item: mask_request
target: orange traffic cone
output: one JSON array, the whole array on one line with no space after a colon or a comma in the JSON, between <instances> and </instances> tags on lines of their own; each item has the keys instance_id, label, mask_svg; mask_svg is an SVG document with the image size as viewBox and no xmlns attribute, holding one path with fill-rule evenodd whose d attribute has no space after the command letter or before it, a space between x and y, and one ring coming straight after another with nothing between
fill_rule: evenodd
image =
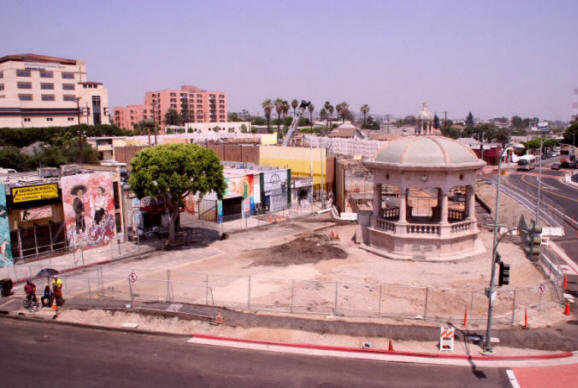
<instances>
[{"instance_id":1,"label":"orange traffic cone","mask_svg":"<svg viewBox=\"0 0 578 388\"><path fill-rule=\"evenodd\" d=\"M273 220L272 216L270 216L268 222L271 223L273 222Z\"/></svg>"},{"instance_id":2,"label":"orange traffic cone","mask_svg":"<svg viewBox=\"0 0 578 388\"><path fill-rule=\"evenodd\" d=\"M463 326L467 326L468 316L468 311L466 307L465 311L464 316Z\"/></svg>"},{"instance_id":3,"label":"orange traffic cone","mask_svg":"<svg viewBox=\"0 0 578 388\"><path fill-rule=\"evenodd\" d=\"M330 238L332 241L335 237L334 233L332 230L330 234Z\"/></svg>"},{"instance_id":4,"label":"orange traffic cone","mask_svg":"<svg viewBox=\"0 0 578 388\"><path fill-rule=\"evenodd\" d=\"M525 308L524 315L524 324L523 328L526 329L528 329L528 321L527 308Z\"/></svg>"},{"instance_id":5,"label":"orange traffic cone","mask_svg":"<svg viewBox=\"0 0 578 388\"><path fill-rule=\"evenodd\" d=\"M389 342L388 351L394 351L393 344L392 345L392 341L390 338Z\"/></svg>"},{"instance_id":6,"label":"orange traffic cone","mask_svg":"<svg viewBox=\"0 0 578 388\"><path fill-rule=\"evenodd\" d=\"M338 233L335 234L335 239L339 240L340 238Z\"/></svg>"},{"instance_id":7,"label":"orange traffic cone","mask_svg":"<svg viewBox=\"0 0 578 388\"><path fill-rule=\"evenodd\" d=\"M566 290L567 286L567 275L564 275L563 282L563 290Z\"/></svg>"},{"instance_id":8,"label":"orange traffic cone","mask_svg":"<svg viewBox=\"0 0 578 388\"><path fill-rule=\"evenodd\" d=\"M58 307L56 303L56 301L55 299L51 308L52 310L56 312L58 311Z\"/></svg>"},{"instance_id":9,"label":"orange traffic cone","mask_svg":"<svg viewBox=\"0 0 578 388\"><path fill-rule=\"evenodd\" d=\"M215 318L217 324L220 325L223 323L223 319L220 313L221 312L218 312L216 318L216 320Z\"/></svg>"},{"instance_id":10,"label":"orange traffic cone","mask_svg":"<svg viewBox=\"0 0 578 388\"><path fill-rule=\"evenodd\" d=\"M564 314L566 315L570 315L570 306L568 302L567 302L565 306Z\"/></svg>"}]
</instances>

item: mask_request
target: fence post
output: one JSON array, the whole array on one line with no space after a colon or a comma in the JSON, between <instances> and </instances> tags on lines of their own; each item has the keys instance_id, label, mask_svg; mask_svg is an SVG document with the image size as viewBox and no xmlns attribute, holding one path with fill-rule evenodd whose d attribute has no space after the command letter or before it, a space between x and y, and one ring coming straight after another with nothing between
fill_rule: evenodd
<instances>
[{"instance_id":1,"label":"fence post","mask_svg":"<svg viewBox=\"0 0 578 388\"><path fill-rule=\"evenodd\" d=\"M339 282L336 282L335 285L335 298L334 311L334 315L337 315L338 301L338 290Z\"/></svg>"},{"instance_id":2,"label":"fence post","mask_svg":"<svg viewBox=\"0 0 578 388\"><path fill-rule=\"evenodd\" d=\"M111 240L109 244L110 246L111 258L111 262L114 258L114 250L113 241Z\"/></svg>"},{"instance_id":3,"label":"fence post","mask_svg":"<svg viewBox=\"0 0 578 388\"><path fill-rule=\"evenodd\" d=\"M133 309L134 307L134 297L132 287L132 283L130 279L126 279L128 280L129 287L130 299L130 308Z\"/></svg>"},{"instance_id":4,"label":"fence post","mask_svg":"<svg viewBox=\"0 0 578 388\"><path fill-rule=\"evenodd\" d=\"M294 296L295 288L295 280L292 280L291 283L291 292L290 309L290 313L293 313Z\"/></svg>"},{"instance_id":5,"label":"fence post","mask_svg":"<svg viewBox=\"0 0 578 388\"><path fill-rule=\"evenodd\" d=\"M166 302L170 302L172 298L171 299L170 284L170 269L167 269L166 274L166 280L167 284L166 293Z\"/></svg>"},{"instance_id":6,"label":"fence post","mask_svg":"<svg viewBox=\"0 0 578 388\"><path fill-rule=\"evenodd\" d=\"M382 307L382 284L380 284L379 287L379 292L378 309L378 316L381 317Z\"/></svg>"},{"instance_id":7,"label":"fence post","mask_svg":"<svg viewBox=\"0 0 578 388\"><path fill-rule=\"evenodd\" d=\"M429 287L426 288L425 300L424 309L423 320L426 320L427 316L428 309L429 291Z\"/></svg>"},{"instance_id":8,"label":"fence post","mask_svg":"<svg viewBox=\"0 0 578 388\"><path fill-rule=\"evenodd\" d=\"M87 280L88 292L89 300L92 301L91 291L90 278L88 274Z\"/></svg>"},{"instance_id":9,"label":"fence post","mask_svg":"<svg viewBox=\"0 0 578 388\"><path fill-rule=\"evenodd\" d=\"M83 250L83 248L84 247L80 246L81 255L81 259L84 267L85 264Z\"/></svg>"},{"instance_id":10,"label":"fence post","mask_svg":"<svg viewBox=\"0 0 578 388\"><path fill-rule=\"evenodd\" d=\"M541 311L542 301L542 293L538 292L539 296L538 311Z\"/></svg>"},{"instance_id":11,"label":"fence post","mask_svg":"<svg viewBox=\"0 0 578 388\"><path fill-rule=\"evenodd\" d=\"M118 250L119 258L121 255L121 244L120 239L117 239Z\"/></svg>"},{"instance_id":12,"label":"fence post","mask_svg":"<svg viewBox=\"0 0 578 388\"><path fill-rule=\"evenodd\" d=\"M247 305L249 312L251 309L251 276L249 276L248 279L248 296Z\"/></svg>"},{"instance_id":13,"label":"fence post","mask_svg":"<svg viewBox=\"0 0 578 388\"><path fill-rule=\"evenodd\" d=\"M513 301L512 318L512 325L516 324L515 323L515 319L516 305L516 301L517 291L518 290L514 289L513 294Z\"/></svg>"},{"instance_id":14,"label":"fence post","mask_svg":"<svg viewBox=\"0 0 578 388\"><path fill-rule=\"evenodd\" d=\"M208 301L209 287L209 276L207 273L205 281L206 286L206 290L205 295L206 293L206 299L205 304L208 305Z\"/></svg>"}]
</instances>

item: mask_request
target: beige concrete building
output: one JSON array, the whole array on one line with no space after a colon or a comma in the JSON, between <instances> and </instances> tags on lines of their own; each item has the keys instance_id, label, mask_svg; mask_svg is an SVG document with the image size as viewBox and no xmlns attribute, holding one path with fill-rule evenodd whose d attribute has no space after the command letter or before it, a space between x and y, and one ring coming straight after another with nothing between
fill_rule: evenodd
<instances>
[{"instance_id":1,"label":"beige concrete building","mask_svg":"<svg viewBox=\"0 0 578 388\"><path fill-rule=\"evenodd\" d=\"M21 55L10 55L0 58L0 127L39 127L75 125L79 123L92 125L105 124L110 124L109 114L108 93L101 82L86 81L86 64L84 60L69 59L30 54Z\"/></svg>"}]
</instances>

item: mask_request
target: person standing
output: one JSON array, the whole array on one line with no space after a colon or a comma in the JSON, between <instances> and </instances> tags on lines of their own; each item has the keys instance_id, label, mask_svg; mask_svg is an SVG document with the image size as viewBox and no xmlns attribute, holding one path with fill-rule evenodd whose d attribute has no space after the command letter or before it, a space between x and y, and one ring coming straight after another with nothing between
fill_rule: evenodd
<instances>
[{"instance_id":1,"label":"person standing","mask_svg":"<svg viewBox=\"0 0 578 388\"><path fill-rule=\"evenodd\" d=\"M28 303L31 307L37 306L36 287L36 286L31 280L27 280L24 288L26 295L26 299Z\"/></svg>"},{"instance_id":2,"label":"person standing","mask_svg":"<svg viewBox=\"0 0 578 388\"><path fill-rule=\"evenodd\" d=\"M64 300L62 294L62 289L63 283L61 279L57 276L53 279L52 285L53 289L53 294L55 302L58 307L62 306L64 304Z\"/></svg>"}]
</instances>

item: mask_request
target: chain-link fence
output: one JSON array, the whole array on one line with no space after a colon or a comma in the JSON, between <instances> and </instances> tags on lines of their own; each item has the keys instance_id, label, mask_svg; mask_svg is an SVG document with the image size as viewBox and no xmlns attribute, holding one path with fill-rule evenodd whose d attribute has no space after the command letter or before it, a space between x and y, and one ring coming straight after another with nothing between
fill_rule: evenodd
<instances>
[{"instance_id":1,"label":"chain-link fence","mask_svg":"<svg viewBox=\"0 0 578 388\"><path fill-rule=\"evenodd\" d=\"M303 315L307 314L370 318L380 318L384 317L442 321L461 321L467 309L469 321L482 323L487 318L488 299L483 290L468 290L427 287L417 287L378 283L366 283L287 279L276 279L258 276L241 276L197 273L187 276L187 281L171 279L171 270L152 276L112 279L107 277L103 282L102 267L91 272L65 280L68 289L75 289L74 295L92 301L96 307L114 301L136 308L143 307L149 308L156 303L158 308L166 309L175 304L186 304L216 306L251 312L271 312ZM517 324L522 317L524 309L542 310L559 304L554 286L544 283L535 286L512 289L499 289L496 293L494 308L495 322L503 324Z\"/></svg>"}]
</instances>

